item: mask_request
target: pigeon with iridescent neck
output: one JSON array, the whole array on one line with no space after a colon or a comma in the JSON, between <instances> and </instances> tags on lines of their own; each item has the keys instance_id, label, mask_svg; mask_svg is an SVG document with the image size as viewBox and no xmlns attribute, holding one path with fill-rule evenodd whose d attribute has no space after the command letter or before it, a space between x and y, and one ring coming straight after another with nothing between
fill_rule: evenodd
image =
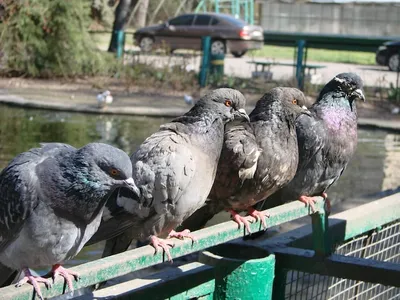
<instances>
[{"instance_id":1,"label":"pigeon with iridescent neck","mask_svg":"<svg viewBox=\"0 0 400 300\"><path fill-rule=\"evenodd\" d=\"M341 73L334 77L321 91L316 101L310 109L311 115L302 115L296 122L299 152L299 164L294 178L289 184L267 199L261 208L264 209L297 199L309 206L315 211L314 204L316 200L315 196L321 196L327 199L327 191L341 176L356 150L357 142L357 119L356 100L365 100L363 89L363 83L360 77L354 73Z\"/></svg>"}]
</instances>

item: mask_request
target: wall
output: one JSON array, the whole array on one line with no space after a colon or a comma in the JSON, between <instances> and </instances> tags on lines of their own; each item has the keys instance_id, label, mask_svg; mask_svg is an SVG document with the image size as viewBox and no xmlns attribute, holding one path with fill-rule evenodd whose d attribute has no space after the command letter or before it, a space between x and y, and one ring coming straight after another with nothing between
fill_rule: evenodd
<instances>
[{"instance_id":1,"label":"wall","mask_svg":"<svg viewBox=\"0 0 400 300\"><path fill-rule=\"evenodd\" d=\"M352 35L379 36L400 36L400 5L392 4L331 4L321 4L317 3L297 4L268 1L262 1L261 26L266 30L271 31L294 32L320 33Z\"/></svg>"}]
</instances>

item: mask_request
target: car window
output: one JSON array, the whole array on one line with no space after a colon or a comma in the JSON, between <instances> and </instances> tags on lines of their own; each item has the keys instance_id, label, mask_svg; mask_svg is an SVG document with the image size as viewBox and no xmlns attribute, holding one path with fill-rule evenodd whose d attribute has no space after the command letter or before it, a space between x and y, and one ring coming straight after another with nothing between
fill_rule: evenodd
<instances>
[{"instance_id":1,"label":"car window","mask_svg":"<svg viewBox=\"0 0 400 300\"><path fill-rule=\"evenodd\" d=\"M238 19L234 17L229 15L225 15L224 18L229 22L234 24L235 25L240 26L244 26L248 24L244 21L240 19Z\"/></svg>"},{"instance_id":2,"label":"car window","mask_svg":"<svg viewBox=\"0 0 400 300\"><path fill-rule=\"evenodd\" d=\"M208 26L210 23L211 17L206 15L197 15L195 20L194 25L201 26Z\"/></svg>"},{"instance_id":3,"label":"car window","mask_svg":"<svg viewBox=\"0 0 400 300\"><path fill-rule=\"evenodd\" d=\"M192 25L192 24L194 17L193 15L182 15L170 20L168 23L169 23L169 25L179 26Z\"/></svg>"},{"instance_id":4,"label":"car window","mask_svg":"<svg viewBox=\"0 0 400 300\"><path fill-rule=\"evenodd\" d=\"M212 18L211 25L216 25L220 23L218 19L214 18Z\"/></svg>"}]
</instances>

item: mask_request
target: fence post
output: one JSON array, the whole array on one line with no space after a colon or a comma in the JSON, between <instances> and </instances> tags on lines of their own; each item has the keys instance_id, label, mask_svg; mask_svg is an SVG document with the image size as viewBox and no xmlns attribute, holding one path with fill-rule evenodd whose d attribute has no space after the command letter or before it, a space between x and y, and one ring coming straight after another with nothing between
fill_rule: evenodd
<instances>
[{"instance_id":1,"label":"fence post","mask_svg":"<svg viewBox=\"0 0 400 300\"><path fill-rule=\"evenodd\" d=\"M323 213L319 212L311 215L312 219L312 228L313 248L316 254L320 256L326 256L331 254L331 249L329 232L329 228L328 215L325 208ZM325 207L327 206L326 199L325 201Z\"/></svg>"},{"instance_id":2,"label":"fence post","mask_svg":"<svg viewBox=\"0 0 400 300\"><path fill-rule=\"evenodd\" d=\"M116 30L117 40L117 58L119 58L123 57L124 51L125 36L125 32L122 30L118 30L117 32Z\"/></svg>"},{"instance_id":3,"label":"fence post","mask_svg":"<svg viewBox=\"0 0 400 300\"><path fill-rule=\"evenodd\" d=\"M297 53L296 72L296 77L299 89L302 90L304 89L304 81L303 62L304 50L306 45L306 41L304 40L298 40L297 43Z\"/></svg>"},{"instance_id":4,"label":"fence post","mask_svg":"<svg viewBox=\"0 0 400 300\"><path fill-rule=\"evenodd\" d=\"M210 59L210 76L218 80L222 78L224 74L224 61L225 55L224 53L220 54L212 54L211 52Z\"/></svg>"},{"instance_id":5,"label":"fence post","mask_svg":"<svg viewBox=\"0 0 400 300\"><path fill-rule=\"evenodd\" d=\"M271 254L267 251L261 248L240 244L228 243L216 246L206 251L200 253L199 260L202 263L214 266L215 278L215 284L214 299L218 300L227 299L259 299L268 300L272 299L272 292L275 267L275 255Z\"/></svg>"},{"instance_id":6,"label":"fence post","mask_svg":"<svg viewBox=\"0 0 400 300\"><path fill-rule=\"evenodd\" d=\"M207 75L209 67L210 55L210 51L211 37L209 36L203 36L202 39L202 61L200 66L199 79L199 83L200 87L205 87L206 85Z\"/></svg>"}]
</instances>

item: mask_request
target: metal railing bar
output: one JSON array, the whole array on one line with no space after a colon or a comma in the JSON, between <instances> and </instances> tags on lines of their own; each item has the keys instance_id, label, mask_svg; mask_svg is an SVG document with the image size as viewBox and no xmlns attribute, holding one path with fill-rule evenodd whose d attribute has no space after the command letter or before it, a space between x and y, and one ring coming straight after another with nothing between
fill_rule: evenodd
<instances>
[{"instance_id":1,"label":"metal railing bar","mask_svg":"<svg viewBox=\"0 0 400 300\"><path fill-rule=\"evenodd\" d=\"M160 250L155 256L153 247L149 246L145 246L112 256L89 262L70 269L80 273L81 277L79 281L74 283L74 288L78 289L89 286L148 267L164 262L166 258ZM194 244L188 240L176 240L175 247L170 250L172 257L178 257L195 252L248 235L242 227L239 231L236 223L232 221L228 221L197 231L193 233L197 240ZM268 227L271 227L309 215L309 208L297 201L268 210L270 216L267 221ZM1 299L14 299L12 300L32 299L33 293L33 287L26 285L18 288L11 286L0 289ZM64 289L64 282L61 278L57 278L52 288L48 290L42 289L43 297L52 297L63 294ZM251 224L251 231L256 232L262 230L262 226L259 221ZM318 212L323 211L324 201L321 197L316 204L316 209Z\"/></svg>"}]
</instances>

